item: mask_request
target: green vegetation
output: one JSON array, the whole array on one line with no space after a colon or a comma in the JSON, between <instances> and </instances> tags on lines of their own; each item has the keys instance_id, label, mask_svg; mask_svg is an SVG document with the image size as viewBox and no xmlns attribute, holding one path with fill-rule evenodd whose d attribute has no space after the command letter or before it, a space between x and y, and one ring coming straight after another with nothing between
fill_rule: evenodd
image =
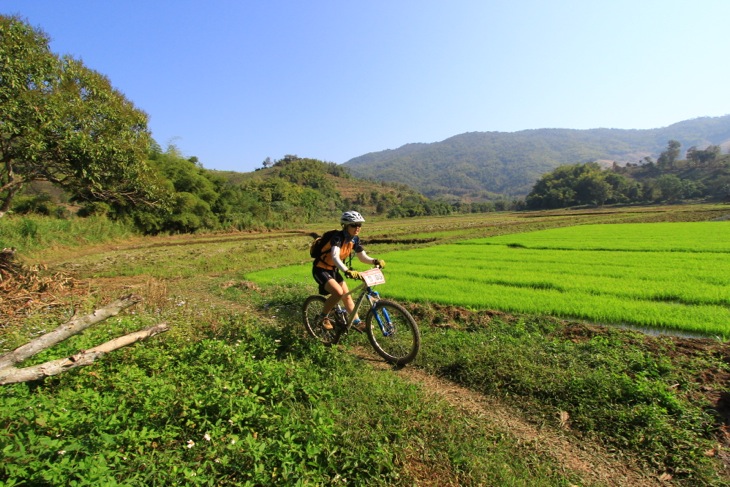
<instances>
[{"instance_id":1,"label":"green vegetation","mask_svg":"<svg viewBox=\"0 0 730 487\"><path fill-rule=\"evenodd\" d=\"M154 174L143 161L151 140L147 127L147 115L139 110L118 91L113 88L106 77L88 68L80 61L67 56L60 57L50 52L48 35L17 18L0 15L0 149L0 218L10 209L13 199L25 186L34 181L49 181L63 189L80 201L99 201L112 206L125 207L157 206L165 203Z\"/></svg>"},{"instance_id":2,"label":"green vegetation","mask_svg":"<svg viewBox=\"0 0 730 487\"><path fill-rule=\"evenodd\" d=\"M730 337L730 297L727 292L730 281L730 225L724 222L587 225L494 237L381 255L392 267L387 270L388 281L383 287L390 297L416 302L429 302L467 307L581 319L597 323L631 325L651 329L661 329L710 336ZM270 269L246 275L258 283L308 279L307 268L303 267Z\"/></svg>"},{"instance_id":3,"label":"green vegetation","mask_svg":"<svg viewBox=\"0 0 730 487\"><path fill-rule=\"evenodd\" d=\"M679 160L681 143L670 139L666 150L661 153L656 163L649 157L645 158L642 164L628 164L624 167L614 164L611 169L604 170L596 163L577 164L561 166L541 177L526 198L526 206L531 209L546 209L585 205L598 205L624 203L670 203L701 198L716 201L728 200L730 196L730 155L721 155L720 146L711 146L702 150L692 147L687 152L687 160Z\"/></svg>"},{"instance_id":4,"label":"green vegetation","mask_svg":"<svg viewBox=\"0 0 730 487\"><path fill-rule=\"evenodd\" d=\"M526 198L527 207L533 209L548 209L582 205L598 205L624 203L632 201L638 201L641 193L641 187L638 183L618 174L609 171L605 171L596 163L588 163L566 166L561 166L540 178Z\"/></svg>"},{"instance_id":5,"label":"green vegetation","mask_svg":"<svg viewBox=\"0 0 730 487\"><path fill-rule=\"evenodd\" d=\"M595 163L562 166L547 174L567 151L571 159L592 160L605 153L606 143L596 144L593 130L580 134L565 130L525 132L514 134L465 134L451 139L444 145L413 144L399 150L373 165L376 155L364 156L344 166L289 154L277 162L267 158L261 169L248 174L206 170L195 156L184 158L174 145L164 150L153 140L147 126L147 116L113 88L109 79L67 56L61 57L51 52L47 34L16 17L0 16L0 108L3 122L0 126L0 218L7 214L45 214L62 218L104 216L130 226L147 235L212 231L279 229L332 219L344 209L357 209L367 215L394 218L489 212L509 210L558 208L566 206L645 202L675 202L698 197L719 201L730 193L729 156L722 156L719 146L688 148L686 161L679 160L681 143L673 140L655 163L646 157L640 166L628 164L605 172ZM631 144L613 132L598 131L615 144L617 153L629 151ZM433 197L429 198L403 184L353 179L349 172L388 181L407 181ZM713 141L724 120L697 122ZM540 176L525 202L520 199Z\"/></svg>"},{"instance_id":6,"label":"green vegetation","mask_svg":"<svg viewBox=\"0 0 730 487\"><path fill-rule=\"evenodd\" d=\"M356 190L343 194L338 187L348 187L349 172L335 164L289 155L278 161L266 160L262 170L248 176L205 170L195 156L185 159L174 145L164 150L153 140L147 125L147 116L112 86L109 79L68 56L59 56L51 52L48 35L17 17L0 15L0 202L0 219L10 212L21 214L37 213L65 218L72 216L104 216L133 225L144 234L175 233L220 230L242 230L282 228L333 217L353 205L371 215L409 216L441 213L451 209L435 203L403 185L388 185L360 182Z\"/></svg>"},{"instance_id":7,"label":"green vegetation","mask_svg":"<svg viewBox=\"0 0 730 487\"><path fill-rule=\"evenodd\" d=\"M563 160L595 160L621 154L646 152L647 131L579 131L561 130L527 131L511 134L463 134L438 144L411 144L385 155L367 154L343 166L288 154L279 162L267 158L260 170L247 175L206 170L195 156L184 158L174 145L164 150L153 140L147 126L147 116L115 89L107 78L69 57L51 53L47 34L16 17L0 16L0 170L0 218L10 211L18 214L39 213L61 217L98 215L129 223L145 234L184 233L203 231L279 229L328 219L347 208L394 218L515 210L556 208L569 206L643 202L673 202L696 198L721 200L730 194L729 156L722 156L719 145L699 149L696 135L683 137L691 144L685 161L679 161L681 143L673 139L655 163L646 156L641 165L629 164L605 172L595 163L556 167ZM708 141L720 138L726 123L726 118L695 121L684 128L678 124L672 130L689 134L700 131ZM354 186L349 171L390 183L358 180ZM417 186L427 197L403 184Z\"/></svg>"},{"instance_id":8,"label":"green vegetation","mask_svg":"<svg viewBox=\"0 0 730 487\"><path fill-rule=\"evenodd\" d=\"M0 443L3 447L0 477L7 485L37 484L212 485L412 485L421 468L447 469L448 478L462 485L478 485L491 478L514 485L563 485L564 479L552 460L530 452L523 458L513 453L525 449L505 431L477 425L458 415L450 405L426 397L421 389L391 374L375 374L343 350L326 349L302 337L301 328L292 325L293 316L286 311L274 322L250 311L243 313L191 303L170 296L170 304L159 298L144 312L118 319L64 343L34 359L38 361L69 354L105 338L148 325L151 320L167 319L175 327L164 339L141 343L113 354L97 365L34 384L20 384L0 388ZM298 310L300 296L279 289L260 303L273 299L279 310ZM251 298L229 287L232 304Z\"/></svg>"},{"instance_id":9,"label":"green vegetation","mask_svg":"<svg viewBox=\"0 0 730 487\"><path fill-rule=\"evenodd\" d=\"M728 338L728 226L706 221L727 218L727 207L716 205L503 213L492 212L524 205L516 197L555 162L555 145L566 138L581 161L598 152L572 131L549 131L539 144L522 132L506 145L491 144L488 159L508 169L452 164L447 153L425 157L409 146L407 176L444 198L431 200L405 186L356 180L336 164L289 155L246 175L205 170L195 157L184 158L173 145L163 151L147 131L147 116L111 86L110 81L72 58L51 54L47 35L17 18L0 16L0 247L18 247L21 260L32 264L26 280L12 280L20 265L1 268L0 354L65 322L77 311L91 310L123 294L138 293L145 299L138 307L34 357L27 365L65 356L115 336L164 320L170 332L111 353L93 364L46 380L0 387L0 484L5 485L494 485L556 486L610 484L637 465L652 479L672 477L677 485L727 485L729 346L721 341L654 337L615 328L563 321L547 316L688 330ZM309 275L307 250L314 224L355 207L378 227L369 236L368 251L389 261L383 295L407 301L423 332L422 355L406 370L378 369L379 359L362 358L362 336L350 335L340 347L325 348L306 338L300 323L302 301L315 290ZM680 143L672 140L658 160L605 172L593 164L564 168L546 176L534 195L539 208L630 202L672 202L700 196L718 200L728 194L728 161L715 146L688 149L686 162L679 159ZM418 369L451 380L470 393L512 405L513 418L530 419L546 433L561 427L561 446L586 445L599 456L582 469L563 459L565 451L492 419L490 408L467 410L411 372ZM467 134L449 141L457 149L478 134ZM396 169L383 167L368 172L388 179ZM637 150L636 145L614 140L615 151ZM474 148L460 151L476 159L485 155ZM528 147L536 157L521 158L518 151ZM592 470L611 464L606 478ZM642 226L606 224L642 222Z\"/></svg>"},{"instance_id":10,"label":"green vegetation","mask_svg":"<svg viewBox=\"0 0 730 487\"><path fill-rule=\"evenodd\" d=\"M507 319L481 314L462 314L457 322L447 321L451 327L427 328L422 339L428 344L418 364L427 370L489 395L495 395L532 412L539 421L566 426L586 438L599 438L612 448L638 456L653 470L671 472L679 485L726 485L711 473L711 459L707 457L715 444L714 433L718 420L712 404L698 392L704 387L698 379L709 370L728 370L727 360L715 355L702 342L695 345L700 352L692 358L682 352L683 347L693 345L664 338L651 338L639 333L612 328L571 325L544 318L519 318ZM432 317L443 321L444 310Z\"/></svg>"},{"instance_id":11,"label":"green vegetation","mask_svg":"<svg viewBox=\"0 0 730 487\"><path fill-rule=\"evenodd\" d=\"M726 142L730 128L730 114L722 117L704 117L678 123L664 128L644 130L598 129L582 130L560 129L542 129L513 132L473 132L456 135L440 142L408 144L396 149L370 153L352 159L344 164L357 177L373 177L379 180L407 184L429 197L453 202L458 200L467 202L500 200L509 201L526 196L541 177L560 166L598 162L602 164L635 165L646 162L646 156L655 157L663 151L666 141L674 140L689 150L686 158L690 159L693 150L707 151Z\"/></svg>"},{"instance_id":12,"label":"green vegetation","mask_svg":"<svg viewBox=\"0 0 730 487\"><path fill-rule=\"evenodd\" d=\"M69 317L72 307L85 308L133 289L146 299L139 307L35 357L33 363L63 356L122 333L165 321L172 327L168 333L109 354L96 363L40 382L0 387L0 480L6 485L40 484L209 485L410 485L429 482L441 485L606 485L613 481L593 476L593 469L575 469L539 438L522 437L518 428L490 421L491 407L474 414L444 401L428 385L410 380L408 371L420 369L509 404L547 431L557 428L581 449L598 442L618 455L622 475L636 462L654 477L671 474L675 485L727 485L720 453L726 446L721 430L725 420L717 397L727 392L727 345L709 340L680 340L535 316L470 311L453 305L411 304L409 308L423 330L423 350L414 364L402 371L379 370L351 353L368 346L363 335L350 335L342 346L327 349L306 338L299 322L301 304L315 286L283 283L259 288L242 279L253 271L305 260L309 237L293 232L124 238L113 229L88 231L109 243L87 246L77 237L54 236L25 259L43 258L51 272L70 268L91 292L84 298L75 296L0 330L0 353L8 350ZM383 256L387 249L420 245L424 252L446 248L429 242L414 243L417 235L449 241L501 233L502 237L478 241L478 247L555 251L562 231L578 242L582 222L699 219L722 213L722 207L672 207L615 212L520 213L382 221L376 226L394 239L367 246L373 255ZM396 260L401 252L390 252L383 294L390 297L410 265ZM698 247L698 252L725 252L724 237ZM674 232L685 249L698 228ZM585 226L598 236L628 226ZM596 467L611 463L606 454L590 449ZM524 233L541 227L572 226L551 232ZM630 239L628 232L613 247L622 249ZM3 219L0 226L5 231L13 220ZM651 248L648 239L636 248Z\"/></svg>"},{"instance_id":13,"label":"green vegetation","mask_svg":"<svg viewBox=\"0 0 730 487\"><path fill-rule=\"evenodd\" d=\"M0 247L13 247L18 249L24 254L41 250L54 246L67 246L76 247L96 243L102 243L122 239L128 239L136 234L135 228L120 222L111 221L104 216L94 216L87 218L63 219L49 218L30 215L18 218L5 217L0 225Z\"/></svg>"}]
</instances>

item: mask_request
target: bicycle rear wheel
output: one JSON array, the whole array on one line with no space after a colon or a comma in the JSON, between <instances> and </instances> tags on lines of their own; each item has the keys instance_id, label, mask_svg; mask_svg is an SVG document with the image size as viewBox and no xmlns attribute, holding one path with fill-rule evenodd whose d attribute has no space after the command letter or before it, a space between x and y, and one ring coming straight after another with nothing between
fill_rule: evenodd
<instances>
[{"instance_id":1,"label":"bicycle rear wheel","mask_svg":"<svg viewBox=\"0 0 730 487\"><path fill-rule=\"evenodd\" d=\"M340 336L340 331L338 330L333 312L329 312L328 317L333 328L328 330L323 327L322 313L326 299L323 295L312 295L307 298L303 305L303 319L304 325L308 333L313 337L326 345L330 345L338 343Z\"/></svg>"},{"instance_id":2,"label":"bicycle rear wheel","mask_svg":"<svg viewBox=\"0 0 730 487\"><path fill-rule=\"evenodd\" d=\"M414 319L404 307L397 303L387 300L379 300L367 315L366 320L366 329L369 340L376 352L387 361L395 365L404 365L413 361L416 357L420 348L420 332Z\"/></svg>"}]
</instances>

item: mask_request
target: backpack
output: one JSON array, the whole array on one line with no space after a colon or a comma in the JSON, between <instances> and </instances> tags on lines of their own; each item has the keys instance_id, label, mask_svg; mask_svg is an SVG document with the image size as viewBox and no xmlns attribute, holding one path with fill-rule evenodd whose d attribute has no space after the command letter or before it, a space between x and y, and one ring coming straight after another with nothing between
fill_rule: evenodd
<instances>
[{"instance_id":1,"label":"backpack","mask_svg":"<svg viewBox=\"0 0 730 487\"><path fill-rule=\"evenodd\" d=\"M317 260L321 259L324 252L322 250L325 245L330 242L330 241L335 234L343 230L335 229L326 232L321 236L315 239L310 246L310 257L311 257Z\"/></svg>"}]
</instances>

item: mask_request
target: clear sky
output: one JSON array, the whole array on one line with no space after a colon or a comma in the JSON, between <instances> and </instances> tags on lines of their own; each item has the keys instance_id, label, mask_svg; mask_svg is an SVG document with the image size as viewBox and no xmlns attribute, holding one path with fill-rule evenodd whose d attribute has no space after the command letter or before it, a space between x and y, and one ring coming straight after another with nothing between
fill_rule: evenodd
<instances>
[{"instance_id":1,"label":"clear sky","mask_svg":"<svg viewBox=\"0 0 730 487\"><path fill-rule=\"evenodd\" d=\"M50 35L52 51L82 59L88 67L108 76L114 86L149 116L152 135L164 149L172 143L187 157L196 156L205 168L248 172L260 167L266 157L276 160L288 154L342 163L354 157L415 142L436 142L466 132L508 132L540 128L657 128L697 117L730 114L728 39L730 0L91 0L0 0L0 14L17 14Z\"/></svg>"}]
</instances>

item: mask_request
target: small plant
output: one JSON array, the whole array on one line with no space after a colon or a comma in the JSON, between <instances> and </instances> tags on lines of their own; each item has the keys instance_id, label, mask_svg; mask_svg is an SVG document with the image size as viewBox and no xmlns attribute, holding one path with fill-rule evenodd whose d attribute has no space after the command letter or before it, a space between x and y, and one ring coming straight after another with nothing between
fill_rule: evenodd
<instances>
[{"instance_id":1,"label":"small plant","mask_svg":"<svg viewBox=\"0 0 730 487\"><path fill-rule=\"evenodd\" d=\"M290 334L287 328L264 326L256 320L231 317L218 336L190 341L187 334L173 334L114 353L93 367L71 372L38 384L17 384L0 389L0 458L0 478L7 486L17 483L99 485L303 485L413 485L409 464L433 464L436 471L447 469L449 479L460 479L460 485L479 485L503 478L512 485L561 485L562 479L547 457L534 464L513 457L511 441L494 443L494 434L506 439L509 433L490 431L448 412L448 406L425 398L417 386L408 385L393 375L372 374L344 350L328 349ZM114 328L139 327L136 318L114 320ZM193 322L178 321L177 328L196 327Z\"/></svg>"},{"instance_id":2,"label":"small plant","mask_svg":"<svg viewBox=\"0 0 730 487\"><path fill-rule=\"evenodd\" d=\"M57 221L28 215L39 226L32 243L20 236L18 214L0 220L0 240L44 261L61 263L90 285L83 296L72 293L51 313L58 321L130 287L148 299L127 315L108 321L108 329L95 329L37 359L64 354L98 343L102 337L164 321L171 326L166 334L106 356L94 364L49 379L0 388L0 482L4 485L275 485L489 485L532 486L596 485L596 476L572 469L549 446L527 440L514 428L498 428L489 410L471 414L437 398L433 384L419 380L418 367L523 410L547 432L559 426L564 440L583 449L598 440L625 462L642 461L649 476L669 478L677 485L728 485L721 460L728 443L722 435L722 406L728 374L727 345L716 341L647 338L638 333L544 318L545 312L513 316L499 310L433 302L452 285L451 277L442 279L422 304L409 304L409 310L421 325L424 345L416 362L405 371L382 370L348 352L361 355L362 335L352 335L337 347L323 347L303 337L300 304L314 289L306 256L309 230L322 231L321 226L281 232L136 237L125 227L98 216ZM496 272L504 296L547 293L560 297L595 279L579 277L612 251L636 268L632 255L647 263L660 254L678 259L649 270L670 281L672 268L703 253L713 253L707 269L723 265L717 248L697 247L699 251L652 252L639 245L640 251L549 248L537 233L506 239L522 244L513 248L481 242L449 249L435 244L584 223L708 219L727 214L727 207L674 207L528 213L503 213L379 221L367 248L379 256L392 250L385 293L392 296L413 271L424 274L421 256L434 265L460 248L484 251L459 262L481 267L467 287L473 298L478 283ZM37 312L19 329L4 328L0 345L6 349L56 323ZM557 281L550 260L564 252L574 256L587 251L593 260L563 268ZM694 295L667 288L660 304L678 306L708 294L697 285ZM254 271L292 264L305 264L277 271L290 278L269 286ZM537 259L528 263L506 259L504 249ZM598 449L589 448L597 466L612 462ZM639 294L641 286L625 287L624 297ZM527 272L542 265L549 271L536 277ZM425 289L431 278L417 277L418 289ZM114 241L112 245L84 245Z\"/></svg>"},{"instance_id":3,"label":"small plant","mask_svg":"<svg viewBox=\"0 0 730 487\"><path fill-rule=\"evenodd\" d=\"M76 247L89 243L101 243L116 239L127 238L134 235L134 231L126 224L122 222L109 220L105 217L96 217L82 218L72 217L62 219L37 215L10 215L0 219L0 241L4 247L15 247L25 254L46 249L53 246L67 246Z\"/></svg>"},{"instance_id":4,"label":"small plant","mask_svg":"<svg viewBox=\"0 0 730 487\"><path fill-rule=\"evenodd\" d=\"M729 370L723 359L699 354L695 356L678 354L670 361L672 342L659 338L647 337L632 331L561 323L554 320L522 318L515 321L492 320L488 326L475 327L471 332L456 330L432 330L424 339L430 345L421 358L421 364L433 372L487 394L504 397L540 419L557 425L558 412L565 412L572 429L622 451L631 451L654 471L670 471L676 478L709 485L713 485L712 460L705 454L716 446L717 419L706 399L699 399L702 385L693 379L707 369Z\"/></svg>"}]
</instances>

